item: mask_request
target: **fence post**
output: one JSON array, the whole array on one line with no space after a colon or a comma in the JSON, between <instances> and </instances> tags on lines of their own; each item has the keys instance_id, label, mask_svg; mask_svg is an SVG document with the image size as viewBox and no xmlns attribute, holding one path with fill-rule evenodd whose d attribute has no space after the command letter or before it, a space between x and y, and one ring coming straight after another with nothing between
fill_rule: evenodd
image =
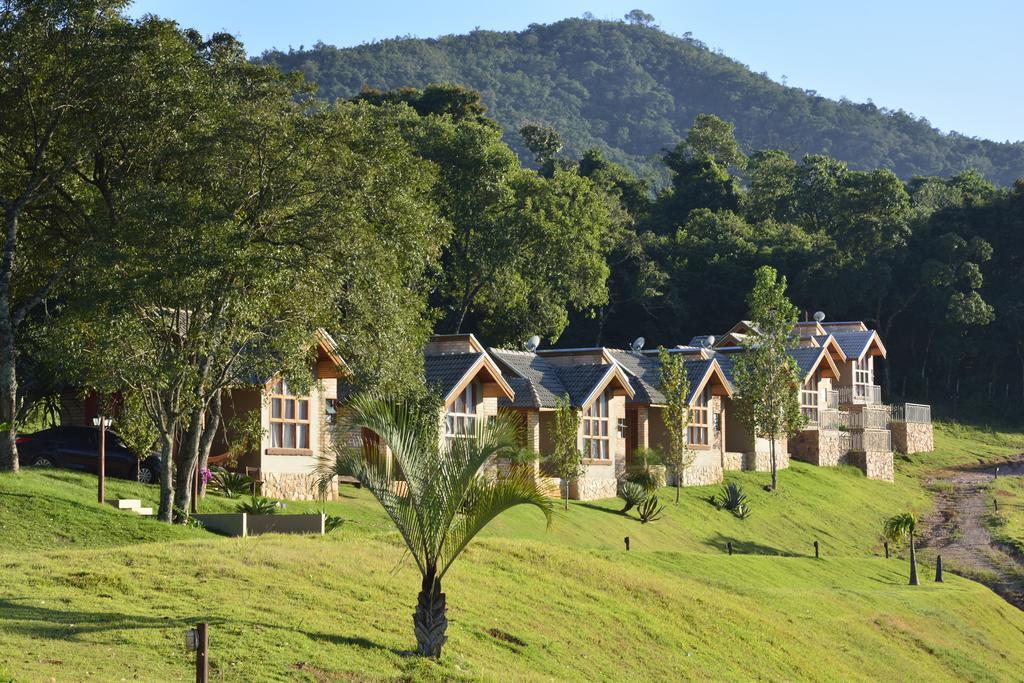
<instances>
[{"instance_id":1,"label":"fence post","mask_svg":"<svg viewBox=\"0 0 1024 683\"><path fill-rule=\"evenodd\" d=\"M889 544L887 540L885 543L884 541L885 559L889 559L890 555L889 554Z\"/></svg>"},{"instance_id":2,"label":"fence post","mask_svg":"<svg viewBox=\"0 0 1024 683\"><path fill-rule=\"evenodd\" d=\"M939 583L943 582L943 576L941 555L937 555L936 566L935 582Z\"/></svg>"},{"instance_id":3,"label":"fence post","mask_svg":"<svg viewBox=\"0 0 1024 683\"><path fill-rule=\"evenodd\" d=\"M197 636L196 675L196 683L208 683L208 677L209 673L208 666L208 625L205 623L199 623L196 630Z\"/></svg>"},{"instance_id":4,"label":"fence post","mask_svg":"<svg viewBox=\"0 0 1024 683\"><path fill-rule=\"evenodd\" d=\"M819 543L816 539L814 542L815 558L818 559L820 558L819 549Z\"/></svg>"}]
</instances>

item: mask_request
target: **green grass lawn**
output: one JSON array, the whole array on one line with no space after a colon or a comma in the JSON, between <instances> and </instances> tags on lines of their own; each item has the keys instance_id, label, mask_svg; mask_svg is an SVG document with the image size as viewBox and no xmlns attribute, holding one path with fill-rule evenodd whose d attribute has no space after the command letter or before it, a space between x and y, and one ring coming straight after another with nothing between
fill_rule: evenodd
<instances>
[{"instance_id":1,"label":"green grass lawn","mask_svg":"<svg viewBox=\"0 0 1024 683\"><path fill-rule=\"evenodd\" d=\"M324 538L273 536L228 540L200 530L171 527L94 503L94 476L38 471L0 477L0 680L188 680L192 676L182 632L197 620L211 623L212 680L265 680L654 679L1009 680L1018 678L1024 655L1024 615L978 584L951 575L942 586L927 581L919 588L906 587L906 561L879 557L881 519L905 508L927 512L931 501L921 479L930 468L990 461L1022 449L1024 437L947 426L936 431L938 452L898 460L895 484L869 481L853 468L823 469L797 463L781 475L777 494L762 491L767 474L730 474L752 497L753 516L742 522L706 502L718 487L683 489L679 506L672 505L673 489L663 490L666 518L647 526L618 514L619 500L571 504L547 532L536 510L514 509L485 532L446 578L451 638L439 664L406 655L415 646L410 624L419 577L377 505L364 492L345 488L345 499L325 506L348 520L340 530ZM112 481L110 493L154 501L156 488ZM232 510L237 502L210 495L202 504L205 511ZM318 510L318 502L295 503L287 511ZM814 539L822 542L823 560L813 559ZM727 539L743 554L725 555ZM621 539L629 535L634 549L626 553Z\"/></svg>"}]
</instances>

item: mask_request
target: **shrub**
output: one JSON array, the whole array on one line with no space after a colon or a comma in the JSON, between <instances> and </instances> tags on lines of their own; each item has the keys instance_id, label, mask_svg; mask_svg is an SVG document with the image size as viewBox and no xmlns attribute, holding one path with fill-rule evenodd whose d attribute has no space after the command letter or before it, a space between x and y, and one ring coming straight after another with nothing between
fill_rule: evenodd
<instances>
[{"instance_id":1,"label":"shrub","mask_svg":"<svg viewBox=\"0 0 1024 683\"><path fill-rule=\"evenodd\" d=\"M656 521L662 517L664 506L659 506L658 496L652 495L643 501L638 507L638 513L641 523L645 523Z\"/></svg>"},{"instance_id":2,"label":"shrub","mask_svg":"<svg viewBox=\"0 0 1024 683\"><path fill-rule=\"evenodd\" d=\"M266 497L253 495L249 501L241 502L236 508L238 512L252 514L275 514L284 507L282 503Z\"/></svg>"},{"instance_id":3,"label":"shrub","mask_svg":"<svg viewBox=\"0 0 1024 683\"><path fill-rule=\"evenodd\" d=\"M640 484L636 482L628 480L620 483L619 487L618 496L624 500L625 504L624 508L620 512L625 515L630 509L640 506L646 499L648 494L644 487Z\"/></svg>"},{"instance_id":4,"label":"shrub","mask_svg":"<svg viewBox=\"0 0 1024 683\"><path fill-rule=\"evenodd\" d=\"M749 505L749 500L747 496L739 486L734 483L730 483L722 487L721 496L715 502L716 506L731 512L740 519L745 519L749 517L751 513Z\"/></svg>"},{"instance_id":5,"label":"shrub","mask_svg":"<svg viewBox=\"0 0 1024 683\"><path fill-rule=\"evenodd\" d=\"M342 517L334 515L330 515L326 510L322 509L318 512L324 516L324 527L325 533L330 533L340 528L343 524L344 520Z\"/></svg>"},{"instance_id":6,"label":"shrub","mask_svg":"<svg viewBox=\"0 0 1024 683\"><path fill-rule=\"evenodd\" d=\"M251 493L253 485L253 479L246 475L236 472L232 472L220 467L215 467L211 469L211 478L209 482L209 488L213 489L228 498L232 498Z\"/></svg>"}]
</instances>

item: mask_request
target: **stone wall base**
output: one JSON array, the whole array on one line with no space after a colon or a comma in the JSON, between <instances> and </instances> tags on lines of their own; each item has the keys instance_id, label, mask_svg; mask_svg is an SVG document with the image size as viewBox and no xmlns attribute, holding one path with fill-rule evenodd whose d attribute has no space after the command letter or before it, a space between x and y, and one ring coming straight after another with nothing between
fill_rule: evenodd
<instances>
[{"instance_id":1,"label":"stone wall base","mask_svg":"<svg viewBox=\"0 0 1024 683\"><path fill-rule=\"evenodd\" d=\"M851 451L849 455L850 463L863 471L867 478L892 482L894 478L894 470L893 453L889 451Z\"/></svg>"},{"instance_id":2,"label":"stone wall base","mask_svg":"<svg viewBox=\"0 0 1024 683\"><path fill-rule=\"evenodd\" d=\"M315 476L309 473L262 473L263 483L261 489L263 496L287 500L316 500L321 499ZM325 493L326 499L333 500L338 497L338 483L335 479Z\"/></svg>"},{"instance_id":3,"label":"stone wall base","mask_svg":"<svg viewBox=\"0 0 1024 683\"><path fill-rule=\"evenodd\" d=\"M683 471L682 476L681 486L685 487L692 486L702 486L716 484L722 482L724 478L723 469L719 463L700 466L692 465ZM670 473L667 478L667 485L671 486L675 486L675 476Z\"/></svg>"},{"instance_id":4,"label":"stone wall base","mask_svg":"<svg viewBox=\"0 0 1024 683\"><path fill-rule=\"evenodd\" d=\"M837 430L808 429L800 432L790 440L791 457L796 460L824 467L833 467L843 464L848 464L848 449L849 439L843 439L845 434Z\"/></svg>"},{"instance_id":5,"label":"stone wall base","mask_svg":"<svg viewBox=\"0 0 1024 683\"><path fill-rule=\"evenodd\" d=\"M743 453L737 452L725 452L723 455L723 466L726 471L738 471L743 469L744 457Z\"/></svg>"},{"instance_id":6,"label":"stone wall base","mask_svg":"<svg viewBox=\"0 0 1024 683\"><path fill-rule=\"evenodd\" d=\"M767 452L743 453L743 469L748 471L767 472L771 472L771 455ZM789 469L790 457L784 446L776 449L776 470Z\"/></svg>"},{"instance_id":7,"label":"stone wall base","mask_svg":"<svg viewBox=\"0 0 1024 683\"><path fill-rule=\"evenodd\" d=\"M890 426L893 448L896 451L909 454L913 453L932 452L934 449L933 424L897 422L893 422Z\"/></svg>"},{"instance_id":8,"label":"stone wall base","mask_svg":"<svg viewBox=\"0 0 1024 683\"><path fill-rule=\"evenodd\" d=\"M571 499L584 501L615 497L617 494L617 489L618 481L613 478L582 478L571 483L569 489L569 496Z\"/></svg>"}]
</instances>

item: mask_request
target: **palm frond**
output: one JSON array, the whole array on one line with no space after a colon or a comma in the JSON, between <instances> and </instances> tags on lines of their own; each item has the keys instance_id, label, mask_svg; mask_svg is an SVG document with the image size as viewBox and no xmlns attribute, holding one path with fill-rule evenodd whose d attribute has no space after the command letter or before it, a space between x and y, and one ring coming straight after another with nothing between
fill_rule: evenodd
<instances>
[{"instance_id":1,"label":"palm frond","mask_svg":"<svg viewBox=\"0 0 1024 683\"><path fill-rule=\"evenodd\" d=\"M502 512L519 505L534 505L544 514L548 527L553 519L553 503L529 471L515 470L495 480L489 480L483 477L476 477L469 484L466 497L468 508L454 519L446 536L440 558L438 577L442 577L458 556L479 531Z\"/></svg>"},{"instance_id":2,"label":"palm frond","mask_svg":"<svg viewBox=\"0 0 1024 683\"><path fill-rule=\"evenodd\" d=\"M917 518L912 512L904 512L891 517L885 521L883 532L886 538L892 541L900 541L916 533L917 527Z\"/></svg>"}]
</instances>

